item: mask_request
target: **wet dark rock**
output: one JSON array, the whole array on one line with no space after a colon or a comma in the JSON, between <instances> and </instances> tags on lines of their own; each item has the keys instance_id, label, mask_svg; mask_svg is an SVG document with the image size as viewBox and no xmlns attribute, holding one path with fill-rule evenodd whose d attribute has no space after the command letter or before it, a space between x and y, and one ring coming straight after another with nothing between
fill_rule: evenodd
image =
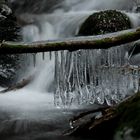
<instances>
[{"instance_id":1,"label":"wet dark rock","mask_svg":"<svg viewBox=\"0 0 140 140\"><path fill-rule=\"evenodd\" d=\"M12 14L12 12L11 8L10 8L5 4L1 4L0 7L0 11L1 15L7 16L11 14Z\"/></svg>"},{"instance_id":2,"label":"wet dark rock","mask_svg":"<svg viewBox=\"0 0 140 140\"><path fill-rule=\"evenodd\" d=\"M119 121L116 133L116 138L118 138L121 140L128 139L128 138L131 139L139 139L140 137L140 124L139 126L140 122L140 95L139 91L136 95L132 96L129 100L129 102L125 102L119 105L118 110L118 112L123 112L122 115L122 116ZM118 139L114 139L116 140Z\"/></svg>"},{"instance_id":3,"label":"wet dark rock","mask_svg":"<svg viewBox=\"0 0 140 140\"><path fill-rule=\"evenodd\" d=\"M5 41L17 41L21 40L20 31L20 27L17 23L16 21L16 17L12 14L12 10L5 4L4 3L0 3L0 42ZM17 68L18 70L20 66L19 65L20 58L19 55L0 55L0 86L5 86L10 84L15 79L16 75Z\"/></svg>"},{"instance_id":4,"label":"wet dark rock","mask_svg":"<svg viewBox=\"0 0 140 140\"><path fill-rule=\"evenodd\" d=\"M9 15L8 17L4 18L2 17L0 21L0 41L4 41L2 40L9 41L16 41L20 39L20 35L19 34L20 28L18 24L12 19L14 18L13 15Z\"/></svg>"},{"instance_id":5,"label":"wet dark rock","mask_svg":"<svg viewBox=\"0 0 140 140\"><path fill-rule=\"evenodd\" d=\"M96 35L109 33L123 30L131 28L131 23L129 19L124 13L114 10L105 10L107 11L103 11L95 13L88 17L84 23L82 24L80 29L78 35Z\"/></svg>"},{"instance_id":6,"label":"wet dark rock","mask_svg":"<svg viewBox=\"0 0 140 140\"><path fill-rule=\"evenodd\" d=\"M76 128L72 128L64 134L67 135L76 136L80 136L85 138L89 137L92 139L101 140L105 139L110 140L139 140L140 136L140 111L140 94L138 91L138 93L128 98L124 101L118 105L106 108L101 111L102 112L102 116L99 118L95 118L91 117L88 122L85 119L85 123L80 124L80 122ZM85 113L87 114L81 115L81 114L75 119L72 121L78 121L86 118L87 115L90 115L95 111L97 111L98 110L95 110L91 111L90 110L89 114Z\"/></svg>"}]
</instances>

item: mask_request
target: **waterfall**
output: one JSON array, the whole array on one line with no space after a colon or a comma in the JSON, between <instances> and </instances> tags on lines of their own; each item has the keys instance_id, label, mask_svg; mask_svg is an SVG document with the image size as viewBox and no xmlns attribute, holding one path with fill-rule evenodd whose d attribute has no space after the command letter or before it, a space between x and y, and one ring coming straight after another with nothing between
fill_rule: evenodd
<instances>
[{"instance_id":1,"label":"waterfall","mask_svg":"<svg viewBox=\"0 0 140 140\"><path fill-rule=\"evenodd\" d=\"M133 44L127 44L115 47L105 50L100 49L92 50L78 50L73 52L65 51L31 54L25 54L25 61L26 69L24 68L24 74L20 74L19 79L25 78L31 75L34 77L32 82L28 85L21 89L9 92L4 94L0 94L0 135L6 134L8 140L8 134L10 139L21 139L25 140L30 139L51 139L58 140L63 130L69 127L68 120L71 117L80 110L84 108L89 109L90 105L92 105L92 109L97 105L95 104L104 105L102 104L112 105L120 102L126 98L126 97L135 93L139 90L139 55L132 60L130 60L131 53L128 53L128 49ZM111 9L118 9L125 13L130 19L134 28L140 26L139 13L132 13L133 8L137 5L134 0L65 0L40 0L42 1L34 0L9 0L14 8L16 16L24 23L27 23L22 28L21 32L23 37L23 41L27 42L49 40L60 40L63 38L67 38L74 37L78 32L80 26L89 15L100 10ZM69 140L77 140L77 138L69 138Z\"/></svg>"},{"instance_id":2,"label":"waterfall","mask_svg":"<svg viewBox=\"0 0 140 140\"><path fill-rule=\"evenodd\" d=\"M50 87L51 83L54 83L54 104L58 107L69 107L72 105L95 104L93 103L113 105L119 102L129 95L138 91L139 87L139 75L138 77L139 70L139 66L133 66L129 64L129 58L127 48L132 44L121 47L113 48L106 50L81 50L73 52L64 51L52 53L51 59L49 61L49 53L44 53L48 56L44 63L37 57L38 64L35 66L38 72L36 78L30 85L33 89L40 91L44 91ZM21 14L21 16L24 20L29 19L32 21L32 24L26 25L22 31L25 43L26 42L45 40L51 40L64 38L71 37L75 36L80 26L88 16L100 9L100 8L105 9L109 6L113 7L111 8L121 9L126 6L120 0L114 1L110 1L106 5L104 0L97 2L96 0L86 1L79 0L75 1L64 0L59 3L61 7L55 9L47 14L41 14L37 15L31 14ZM133 9L127 6L124 12L130 19L134 28L140 25L139 17L138 13L125 12L129 9ZM122 7L120 7L120 3L122 3ZM49 82L46 80L48 78ZM43 55L39 54L38 56ZM131 4L134 2L130 2Z\"/></svg>"}]
</instances>

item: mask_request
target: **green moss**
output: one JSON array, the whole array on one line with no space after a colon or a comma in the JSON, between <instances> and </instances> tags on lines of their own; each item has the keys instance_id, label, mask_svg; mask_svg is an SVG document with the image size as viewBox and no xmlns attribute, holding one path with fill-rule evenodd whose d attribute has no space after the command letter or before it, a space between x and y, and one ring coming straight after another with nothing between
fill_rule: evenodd
<instances>
[{"instance_id":1,"label":"green moss","mask_svg":"<svg viewBox=\"0 0 140 140\"><path fill-rule=\"evenodd\" d=\"M109 33L123 30L131 28L131 24L129 19L125 14L115 10L105 10L107 11L103 11L95 13L88 17L86 21L82 24L80 29L78 35L96 35Z\"/></svg>"}]
</instances>

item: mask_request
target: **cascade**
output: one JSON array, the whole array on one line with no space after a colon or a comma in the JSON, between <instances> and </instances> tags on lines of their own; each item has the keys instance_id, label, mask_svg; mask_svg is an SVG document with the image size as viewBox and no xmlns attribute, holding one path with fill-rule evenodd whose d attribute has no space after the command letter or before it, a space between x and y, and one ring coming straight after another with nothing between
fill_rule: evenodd
<instances>
[{"instance_id":1,"label":"cascade","mask_svg":"<svg viewBox=\"0 0 140 140\"><path fill-rule=\"evenodd\" d=\"M54 104L58 107L67 107L73 104L75 105L92 104L96 103L101 104L106 104L110 105L118 103L130 94L137 92L139 88L139 67L134 65L129 64L129 58L127 48L132 45L120 46L106 50L80 50L73 52L63 51L52 53L50 53L50 58L54 66ZM60 8L56 9L51 13L47 15L38 15L40 16L33 15L29 15L31 22L33 19L33 24L28 25L23 28L23 34L25 41L33 41L54 39L58 39L75 36L81 24L88 16L96 11L98 6L104 10L104 6L99 3L95 0L83 2L79 3L79 1L71 1L65 0L60 4L64 5ZM139 26L139 17L138 13L125 12L130 19L134 27ZM33 54L33 61L35 67L36 59L35 54ZM45 83L46 79L43 76L39 79L43 79L41 83ZM118 6L116 9L123 9L120 7L115 3L113 6ZM85 7L83 6L86 2L87 6ZM22 15L26 20L26 15ZM32 83L37 85L37 81ZM44 54L42 54L42 58L44 59ZM110 6L113 4L111 0ZM66 7L68 7L66 11L65 10ZM45 71L40 71L43 73ZM104 0L101 1L104 3ZM116 1L119 3L120 1ZM80 8L84 7L84 9Z\"/></svg>"},{"instance_id":2,"label":"cascade","mask_svg":"<svg viewBox=\"0 0 140 140\"><path fill-rule=\"evenodd\" d=\"M27 69L24 69L24 74L20 74L20 79L33 75L33 81L28 85L22 89L15 91L11 91L5 94L0 94L0 112L2 112L0 116L0 134L6 131L6 136L10 133L10 140L12 139L11 135L14 133L15 139L52 139L57 140L61 132L68 127L67 124L69 117L73 116L78 109L88 108L91 103L93 109L95 104L103 104L112 105L118 103L130 95L136 93L139 89L139 66L137 62L139 59L139 55L135 62L131 61L131 54L129 54L127 50L133 44L125 44L127 45L114 47L106 50L99 49L93 50L79 50L71 52L67 51L63 51L44 53L30 54L24 55L28 59L25 63ZM80 26L88 16L97 11L107 9L119 9L126 13L129 17L134 27L140 26L139 13L132 13L133 5L136 6L133 0L91 0L44 0L40 1L34 0L7 0L12 2L16 10L15 11L16 15L23 21L28 21L29 24L24 25L21 32L23 36L23 41L27 42L49 40L60 40L64 38L74 37L77 33ZM77 140L77 138L70 138L70 140ZM49 9L46 8L48 3Z\"/></svg>"}]
</instances>

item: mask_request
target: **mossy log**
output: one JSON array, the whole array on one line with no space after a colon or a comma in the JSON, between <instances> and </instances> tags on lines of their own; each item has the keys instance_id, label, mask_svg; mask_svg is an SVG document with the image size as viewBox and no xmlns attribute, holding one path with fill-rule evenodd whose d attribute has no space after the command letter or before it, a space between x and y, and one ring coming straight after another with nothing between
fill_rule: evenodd
<instances>
[{"instance_id":1,"label":"mossy log","mask_svg":"<svg viewBox=\"0 0 140 140\"><path fill-rule=\"evenodd\" d=\"M47 41L28 43L23 43L5 42L3 41L0 45L0 54L4 54L29 53L45 52L49 51L53 51L66 50L73 51L81 49L107 49L111 47L117 46L119 45L128 43L139 40L140 38L140 28L136 28L138 29L127 30L125 31L121 31L117 33L112 33L105 35L93 36L79 37L57 41Z\"/></svg>"},{"instance_id":2,"label":"mossy log","mask_svg":"<svg viewBox=\"0 0 140 140\"><path fill-rule=\"evenodd\" d=\"M76 125L72 128L65 132L64 135L80 136L83 137L85 136L87 138L88 136L97 139L95 140L100 140L104 139L113 140L115 135L119 133L119 139L123 139L126 131L131 130L130 136L140 138L140 125L139 127L140 121L140 93L138 93L128 98L124 101L118 105L116 105L112 107L104 107L84 113L83 113L78 116L74 117L71 121L71 123L76 123L79 125ZM98 117L96 117L99 112L102 114ZM88 121L86 116L89 115L90 113L90 118L89 116ZM76 122L81 121L82 119L82 123L78 123ZM93 113L97 112L94 115Z\"/></svg>"}]
</instances>

